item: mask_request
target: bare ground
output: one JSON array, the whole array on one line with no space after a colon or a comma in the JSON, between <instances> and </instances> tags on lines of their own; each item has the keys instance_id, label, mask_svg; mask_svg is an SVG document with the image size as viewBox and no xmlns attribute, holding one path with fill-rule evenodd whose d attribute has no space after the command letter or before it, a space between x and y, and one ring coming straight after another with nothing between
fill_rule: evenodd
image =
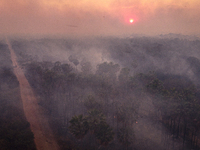
<instances>
[{"instance_id":1,"label":"bare ground","mask_svg":"<svg viewBox=\"0 0 200 150\"><path fill-rule=\"evenodd\" d=\"M35 145L36 143L37 150L58 150L59 148L50 128L49 125L48 121L44 114L42 109L41 106L38 105L38 102L31 87L24 74L22 69L20 67L17 62L17 58L13 49L12 48L11 44L9 42L7 38L6 41L6 42L9 48L11 54L11 58L13 63L14 68L14 72L19 82L20 88L20 92L23 105L24 112L27 120L30 124L31 131L33 132L35 138L34 139Z\"/></svg>"}]
</instances>

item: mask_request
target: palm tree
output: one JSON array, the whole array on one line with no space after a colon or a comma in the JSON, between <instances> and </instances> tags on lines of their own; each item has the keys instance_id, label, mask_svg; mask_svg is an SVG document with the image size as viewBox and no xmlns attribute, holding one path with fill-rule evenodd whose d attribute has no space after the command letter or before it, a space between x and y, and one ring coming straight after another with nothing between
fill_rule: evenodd
<instances>
[{"instance_id":1,"label":"palm tree","mask_svg":"<svg viewBox=\"0 0 200 150\"><path fill-rule=\"evenodd\" d=\"M89 126L90 129L93 134L97 126L101 123L106 123L106 121L105 116L101 113L102 112L96 109L91 109L93 110L88 111L88 115L89 114L87 118L87 119Z\"/></svg>"},{"instance_id":2,"label":"palm tree","mask_svg":"<svg viewBox=\"0 0 200 150\"><path fill-rule=\"evenodd\" d=\"M71 133L78 139L82 139L87 133L89 129L89 126L87 121L85 117L82 116L84 115L80 115L72 117L72 118L70 121L71 126L70 124L69 128Z\"/></svg>"},{"instance_id":3,"label":"palm tree","mask_svg":"<svg viewBox=\"0 0 200 150\"><path fill-rule=\"evenodd\" d=\"M105 146L108 145L109 142L113 140L114 136L114 134L113 129L106 123L102 122L96 126L94 133L95 137L99 140L100 144Z\"/></svg>"},{"instance_id":4,"label":"palm tree","mask_svg":"<svg viewBox=\"0 0 200 150\"><path fill-rule=\"evenodd\" d=\"M114 134L113 130L106 122L105 116L101 113L102 112L96 109L94 109L89 111L88 112L89 116L87 118L89 126L90 129L92 134L94 134L97 139L100 143L100 144L105 146L108 145L109 142L113 140L114 136Z\"/></svg>"}]
</instances>

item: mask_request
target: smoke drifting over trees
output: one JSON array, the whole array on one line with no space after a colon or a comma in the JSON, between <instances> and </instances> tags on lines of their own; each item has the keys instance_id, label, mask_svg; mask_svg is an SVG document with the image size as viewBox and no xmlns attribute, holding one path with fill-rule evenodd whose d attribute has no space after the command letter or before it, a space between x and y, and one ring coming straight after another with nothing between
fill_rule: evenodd
<instances>
[{"instance_id":1,"label":"smoke drifting over trees","mask_svg":"<svg viewBox=\"0 0 200 150\"><path fill-rule=\"evenodd\" d=\"M131 37L127 38L101 37L97 38L61 39L46 38L40 39L12 39L11 42L13 48L18 57L18 61L23 69L28 80L38 97L38 104L43 107L49 120L51 126L61 149L122 149L136 149L140 150L147 149L171 150L182 149L199 149L200 145L199 141L200 109L200 83L199 79L200 69L200 40L198 39L174 35L163 35L158 37Z\"/></svg>"}]
</instances>

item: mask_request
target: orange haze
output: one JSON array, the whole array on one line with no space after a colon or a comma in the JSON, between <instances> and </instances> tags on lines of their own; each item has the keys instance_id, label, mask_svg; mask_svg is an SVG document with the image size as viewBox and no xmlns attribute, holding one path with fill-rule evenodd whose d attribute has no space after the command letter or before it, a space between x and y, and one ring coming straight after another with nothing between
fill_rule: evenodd
<instances>
[{"instance_id":1,"label":"orange haze","mask_svg":"<svg viewBox=\"0 0 200 150\"><path fill-rule=\"evenodd\" d=\"M95 35L99 36L108 35L118 35L141 34L151 35L171 33L192 34L200 35L200 1L196 0L181 0L177 1L169 0L125 0L104 0L100 1L88 0L36 0L0 0L0 34L3 35L7 34L16 35L55 35L76 36ZM134 18L134 23L130 25L129 19Z\"/></svg>"}]
</instances>

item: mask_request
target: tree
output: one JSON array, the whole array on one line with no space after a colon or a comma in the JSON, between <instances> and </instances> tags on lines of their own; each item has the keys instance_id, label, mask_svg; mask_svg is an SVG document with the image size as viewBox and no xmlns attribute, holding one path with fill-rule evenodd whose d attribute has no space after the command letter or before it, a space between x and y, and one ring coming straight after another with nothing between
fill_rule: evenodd
<instances>
[{"instance_id":1,"label":"tree","mask_svg":"<svg viewBox=\"0 0 200 150\"><path fill-rule=\"evenodd\" d=\"M79 63L78 59L74 56L70 55L68 59L69 59L69 61L73 63L76 67L77 70L77 66Z\"/></svg>"},{"instance_id":2,"label":"tree","mask_svg":"<svg viewBox=\"0 0 200 150\"><path fill-rule=\"evenodd\" d=\"M91 73L92 67L91 63L87 61L84 59L83 59L80 64L81 66L81 70L84 74L88 74Z\"/></svg>"},{"instance_id":3,"label":"tree","mask_svg":"<svg viewBox=\"0 0 200 150\"><path fill-rule=\"evenodd\" d=\"M125 90L125 92L123 92L126 96L128 93L128 88L129 90L128 85L129 78L130 70L129 68L122 68L120 72L118 77L120 85L121 90Z\"/></svg>"},{"instance_id":4,"label":"tree","mask_svg":"<svg viewBox=\"0 0 200 150\"><path fill-rule=\"evenodd\" d=\"M151 93L152 93L163 94L159 92L163 92L162 91L164 87L163 88L163 84L159 79L155 79L153 80L148 84L147 85L148 91L149 89Z\"/></svg>"},{"instance_id":5,"label":"tree","mask_svg":"<svg viewBox=\"0 0 200 150\"><path fill-rule=\"evenodd\" d=\"M88 111L89 116L88 114L87 119L89 126L89 127L92 133L94 133L95 130L97 126L101 123L105 123L106 122L105 117L100 111L96 109L91 109L93 110Z\"/></svg>"},{"instance_id":6,"label":"tree","mask_svg":"<svg viewBox=\"0 0 200 150\"><path fill-rule=\"evenodd\" d=\"M102 110L102 107L100 103L98 103L92 95L90 95L85 99L84 104L84 106L89 110L94 109L98 110Z\"/></svg>"},{"instance_id":7,"label":"tree","mask_svg":"<svg viewBox=\"0 0 200 150\"><path fill-rule=\"evenodd\" d=\"M71 126L70 124L69 128L71 133L78 139L82 139L87 133L89 129L89 126L87 121L85 117L82 116L84 115L80 115L72 117L72 118L70 121Z\"/></svg>"},{"instance_id":8,"label":"tree","mask_svg":"<svg viewBox=\"0 0 200 150\"><path fill-rule=\"evenodd\" d=\"M114 133L112 128L105 122L100 122L96 127L95 131L94 132L95 137L98 139L101 145L106 145L104 146L108 145L109 142L113 140L114 136Z\"/></svg>"},{"instance_id":9,"label":"tree","mask_svg":"<svg viewBox=\"0 0 200 150\"><path fill-rule=\"evenodd\" d=\"M120 70L119 77L118 75L119 80L122 84L127 82L129 79L130 69L128 68L123 68Z\"/></svg>"},{"instance_id":10,"label":"tree","mask_svg":"<svg viewBox=\"0 0 200 150\"><path fill-rule=\"evenodd\" d=\"M113 64L111 61L110 63L104 62L104 63L97 65L97 69L96 74L97 75L101 76L105 81L106 79L108 83L110 81L112 83L116 81L116 73L120 70L120 66L117 64Z\"/></svg>"},{"instance_id":11,"label":"tree","mask_svg":"<svg viewBox=\"0 0 200 150\"><path fill-rule=\"evenodd\" d=\"M73 69L69 64L62 64L61 66L62 70L65 75L69 74Z\"/></svg>"},{"instance_id":12,"label":"tree","mask_svg":"<svg viewBox=\"0 0 200 150\"><path fill-rule=\"evenodd\" d=\"M132 142L134 138L134 132L132 128L126 127L124 127L119 130L117 135L119 142L126 146L126 149L128 149L128 147Z\"/></svg>"},{"instance_id":13,"label":"tree","mask_svg":"<svg viewBox=\"0 0 200 150\"><path fill-rule=\"evenodd\" d=\"M134 104L128 103L130 104L126 106L124 105L123 105L117 108L116 114L117 118L117 121L122 123L123 127L130 126L135 122L137 118L137 114L136 107L138 105L131 106Z\"/></svg>"},{"instance_id":14,"label":"tree","mask_svg":"<svg viewBox=\"0 0 200 150\"><path fill-rule=\"evenodd\" d=\"M114 134L113 130L106 122L105 116L98 110L94 109L93 109L89 111L88 112L89 115L87 117L83 117L83 115L75 116L70 120L70 124L72 124L69 126L70 132L78 139L82 139L87 133L89 129L91 131L91 135L92 133L100 143L100 144L105 146L108 145L109 142L113 140L114 136Z\"/></svg>"},{"instance_id":15,"label":"tree","mask_svg":"<svg viewBox=\"0 0 200 150\"><path fill-rule=\"evenodd\" d=\"M57 73L62 73L61 62L57 61L54 63L53 69L52 67L52 71L56 72Z\"/></svg>"}]
</instances>

